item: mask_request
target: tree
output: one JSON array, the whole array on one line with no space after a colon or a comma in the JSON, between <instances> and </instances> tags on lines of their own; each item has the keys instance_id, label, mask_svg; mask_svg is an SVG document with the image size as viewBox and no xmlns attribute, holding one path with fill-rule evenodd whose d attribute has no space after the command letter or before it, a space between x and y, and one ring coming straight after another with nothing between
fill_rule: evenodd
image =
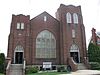
<instances>
[{"instance_id":1,"label":"tree","mask_svg":"<svg viewBox=\"0 0 100 75\"><path fill-rule=\"evenodd\" d=\"M88 47L88 54L89 62L99 62L100 64L100 47L96 45L95 45L92 43L90 43Z\"/></svg>"},{"instance_id":2,"label":"tree","mask_svg":"<svg viewBox=\"0 0 100 75\"><path fill-rule=\"evenodd\" d=\"M0 53L0 73L4 73L5 61L5 57L4 53Z\"/></svg>"}]
</instances>

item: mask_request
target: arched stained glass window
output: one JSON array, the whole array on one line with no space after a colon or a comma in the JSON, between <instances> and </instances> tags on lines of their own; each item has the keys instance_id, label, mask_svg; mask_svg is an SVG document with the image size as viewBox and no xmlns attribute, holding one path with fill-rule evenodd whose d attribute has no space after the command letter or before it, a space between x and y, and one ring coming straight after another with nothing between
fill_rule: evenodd
<instances>
[{"instance_id":1,"label":"arched stained glass window","mask_svg":"<svg viewBox=\"0 0 100 75\"><path fill-rule=\"evenodd\" d=\"M70 47L70 52L78 52L79 50L78 46L76 44L72 44L71 49Z\"/></svg>"},{"instance_id":2,"label":"arched stained glass window","mask_svg":"<svg viewBox=\"0 0 100 75\"><path fill-rule=\"evenodd\" d=\"M73 20L74 24L78 24L78 15L75 13L73 13Z\"/></svg>"},{"instance_id":3,"label":"arched stained glass window","mask_svg":"<svg viewBox=\"0 0 100 75\"><path fill-rule=\"evenodd\" d=\"M50 31L46 30L45 30L41 32L37 35L36 42L36 58L56 58L56 40L54 36Z\"/></svg>"},{"instance_id":4,"label":"arched stained glass window","mask_svg":"<svg viewBox=\"0 0 100 75\"><path fill-rule=\"evenodd\" d=\"M72 23L71 14L68 12L66 15L67 23Z\"/></svg>"},{"instance_id":5,"label":"arched stained glass window","mask_svg":"<svg viewBox=\"0 0 100 75\"><path fill-rule=\"evenodd\" d=\"M17 47L16 45L15 52L23 52L24 50L22 46L21 45L18 45Z\"/></svg>"}]
</instances>

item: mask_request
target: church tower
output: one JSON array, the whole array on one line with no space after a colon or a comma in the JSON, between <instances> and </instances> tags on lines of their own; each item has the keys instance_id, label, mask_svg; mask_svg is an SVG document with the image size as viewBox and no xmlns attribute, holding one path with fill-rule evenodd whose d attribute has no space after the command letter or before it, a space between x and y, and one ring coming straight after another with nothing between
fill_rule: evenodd
<instances>
[{"instance_id":1,"label":"church tower","mask_svg":"<svg viewBox=\"0 0 100 75\"><path fill-rule=\"evenodd\" d=\"M29 62L27 59L30 59L29 55L30 55L29 41L31 40L29 40L30 36L30 23L29 25L30 21L30 17L28 16L26 16L21 14L19 15L12 15L12 19L10 32L9 36L8 45L8 50L7 57L11 58L12 62L12 63L19 64L23 63L23 59L26 58L26 61Z\"/></svg>"},{"instance_id":2,"label":"church tower","mask_svg":"<svg viewBox=\"0 0 100 75\"><path fill-rule=\"evenodd\" d=\"M86 57L86 43L85 32L85 28L83 22L81 10L81 7L80 6L76 6L70 5L66 6L62 4L61 4L56 13L56 17L60 22L60 45L61 51L60 49L61 53L61 57L62 55L61 60L61 64L67 64L69 60L69 59L71 56L76 63L84 62L84 58Z\"/></svg>"}]
</instances>

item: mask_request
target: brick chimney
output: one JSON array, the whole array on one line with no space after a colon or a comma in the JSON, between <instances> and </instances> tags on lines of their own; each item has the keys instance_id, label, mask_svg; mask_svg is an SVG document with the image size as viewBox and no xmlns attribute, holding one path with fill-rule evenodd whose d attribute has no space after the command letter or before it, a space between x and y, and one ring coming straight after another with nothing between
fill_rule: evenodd
<instances>
[{"instance_id":1,"label":"brick chimney","mask_svg":"<svg viewBox=\"0 0 100 75\"><path fill-rule=\"evenodd\" d=\"M91 32L92 30L92 38L93 44L96 44L96 32L95 34L96 30L97 29L92 28Z\"/></svg>"}]
</instances>

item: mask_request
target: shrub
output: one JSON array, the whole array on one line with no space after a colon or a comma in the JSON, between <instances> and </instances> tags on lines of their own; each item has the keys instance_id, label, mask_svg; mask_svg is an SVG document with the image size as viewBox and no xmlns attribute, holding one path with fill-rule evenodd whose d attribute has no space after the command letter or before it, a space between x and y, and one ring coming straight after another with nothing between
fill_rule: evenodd
<instances>
[{"instance_id":1,"label":"shrub","mask_svg":"<svg viewBox=\"0 0 100 75\"><path fill-rule=\"evenodd\" d=\"M30 73L29 74L33 73L37 73L39 71L38 67L30 67L26 69L26 73Z\"/></svg>"},{"instance_id":2,"label":"shrub","mask_svg":"<svg viewBox=\"0 0 100 75\"><path fill-rule=\"evenodd\" d=\"M5 71L5 57L4 53L0 53L0 73L4 73Z\"/></svg>"},{"instance_id":3,"label":"shrub","mask_svg":"<svg viewBox=\"0 0 100 75\"><path fill-rule=\"evenodd\" d=\"M88 63L90 64L92 70L100 70L100 63L96 62L92 62Z\"/></svg>"},{"instance_id":4,"label":"shrub","mask_svg":"<svg viewBox=\"0 0 100 75\"><path fill-rule=\"evenodd\" d=\"M57 72L67 72L67 68L64 67L66 66L61 66L63 65L57 67Z\"/></svg>"}]
</instances>

